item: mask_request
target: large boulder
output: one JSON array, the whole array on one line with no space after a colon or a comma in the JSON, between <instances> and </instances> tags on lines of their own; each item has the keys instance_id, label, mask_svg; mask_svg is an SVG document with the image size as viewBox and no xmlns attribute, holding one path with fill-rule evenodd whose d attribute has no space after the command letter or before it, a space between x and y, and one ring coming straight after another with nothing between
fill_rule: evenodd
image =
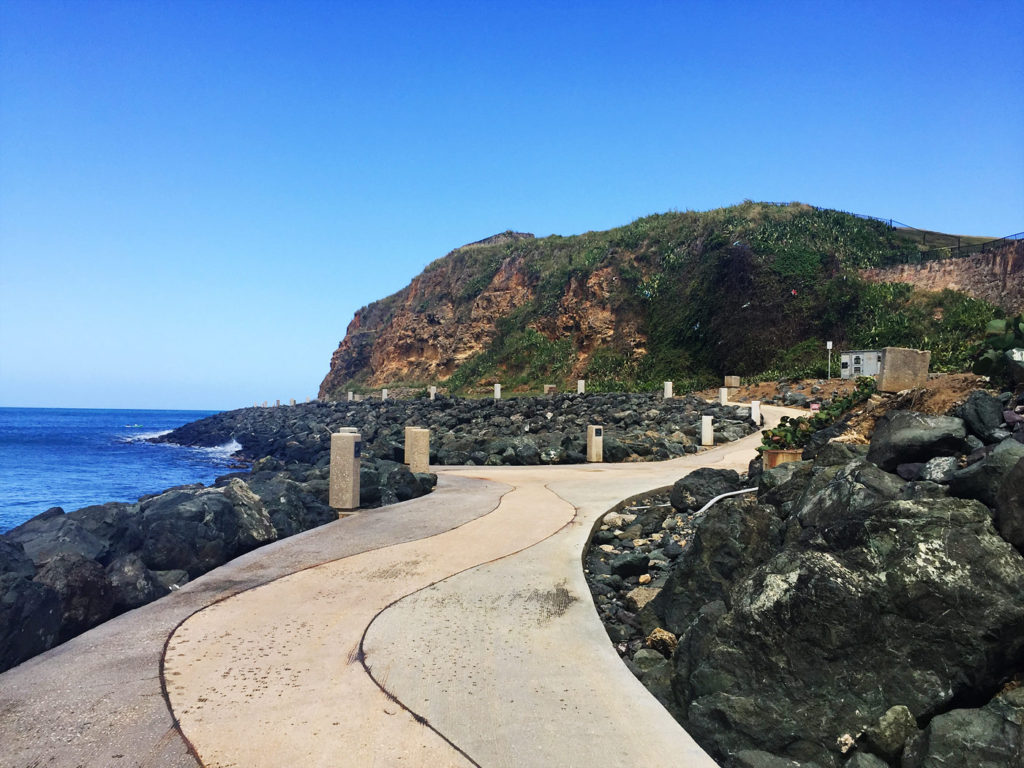
<instances>
[{"instance_id":1,"label":"large boulder","mask_svg":"<svg viewBox=\"0 0 1024 768\"><path fill-rule=\"evenodd\" d=\"M960 415L969 431L985 442L992 442L992 433L1000 428L1004 421L1003 416L1003 404L999 399L982 390L977 390L970 394L960 410Z\"/></svg>"},{"instance_id":2,"label":"large boulder","mask_svg":"<svg viewBox=\"0 0 1024 768\"><path fill-rule=\"evenodd\" d=\"M154 571L185 570L194 578L253 548L276 539L277 533L261 501L241 480L233 479L224 487L199 490L179 490L163 494L143 503L141 527L145 535L140 556L148 568Z\"/></svg>"},{"instance_id":3,"label":"large boulder","mask_svg":"<svg viewBox=\"0 0 1024 768\"><path fill-rule=\"evenodd\" d=\"M109 564L105 570L113 592L113 612L120 613L142 606L169 593L169 589L159 581L155 575L148 569L138 555L130 554L119 557Z\"/></svg>"},{"instance_id":4,"label":"large boulder","mask_svg":"<svg viewBox=\"0 0 1024 768\"><path fill-rule=\"evenodd\" d=\"M675 482L670 495L670 502L677 511L697 511L716 496L741 489L740 477L736 471L730 469L698 468Z\"/></svg>"},{"instance_id":5,"label":"large boulder","mask_svg":"<svg viewBox=\"0 0 1024 768\"><path fill-rule=\"evenodd\" d=\"M882 416L875 425L867 456L868 460L887 471L894 471L900 463L925 462L936 456L951 456L963 452L965 446L966 428L962 419L946 416L931 416L909 411L890 411Z\"/></svg>"},{"instance_id":6,"label":"large boulder","mask_svg":"<svg viewBox=\"0 0 1024 768\"><path fill-rule=\"evenodd\" d=\"M1017 768L1024 765L1024 687L1015 687L1000 693L987 705L978 709L956 709L934 717L923 732L908 743L902 758L902 768L946 768L950 766L961 766L973 768Z\"/></svg>"},{"instance_id":7,"label":"large boulder","mask_svg":"<svg viewBox=\"0 0 1024 768\"><path fill-rule=\"evenodd\" d=\"M21 545L26 553L36 565L41 565L62 554L75 554L87 559L96 560L109 554L109 544L89 530L85 525L66 514L59 508L53 508L60 511L55 515L51 509L29 520L4 534L7 540Z\"/></svg>"},{"instance_id":8,"label":"large boulder","mask_svg":"<svg viewBox=\"0 0 1024 768\"><path fill-rule=\"evenodd\" d=\"M1004 477L1002 485L996 496L995 509L995 522L1000 534L1024 555L1024 460L1020 460Z\"/></svg>"},{"instance_id":9,"label":"large boulder","mask_svg":"<svg viewBox=\"0 0 1024 768\"><path fill-rule=\"evenodd\" d=\"M704 604L715 600L730 601L734 582L771 557L782 543L783 535L782 523L772 507L760 504L749 495L726 499L713 506L696 522L694 537L670 573L665 585L651 605L662 626L678 636L686 630Z\"/></svg>"},{"instance_id":10,"label":"large boulder","mask_svg":"<svg viewBox=\"0 0 1024 768\"><path fill-rule=\"evenodd\" d=\"M61 624L61 599L51 587L31 580L16 572L0 572L0 673L50 648L58 642Z\"/></svg>"},{"instance_id":11,"label":"large boulder","mask_svg":"<svg viewBox=\"0 0 1024 768\"><path fill-rule=\"evenodd\" d=\"M741 750L761 750L789 759L833 768L842 761L842 744L851 743L898 704L906 707L914 719L923 719L959 700L997 686L1024 652L1024 561L992 528L990 512L977 501L949 498L884 501L856 512L859 530L830 543L825 536L779 538L782 523L765 507L763 530L738 547L741 532L752 528L760 509L748 506L741 517L719 504L708 512L731 535L707 536L707 523L681 557L654 605L662 624L681 635L674 659L673 694L685 728L726 767L740 765L733 757ZM842 482L856 486L856 472L848 472Z\"/></svg>"},{"instance_id":12,"label":"large boulder","mask_svg":"<svg viewBox=\"0 0 1024 768\"><path fill-rule=\"evenodd\" d=\"M997 494L1013 467L1024 458L1024 445L1013 440L1005 440L1000 443L983 459L954 473L949 484L950 493L956 497L978 499L990 507L995 507Z\"/></svg>"},{"instance_id":13,"label":"large boulder","mask_svg":"<svg viewBox=\"0 0 1024 768\"><path fill-rule=\"evenodd\" d=\"M48 561L36 575L35 581L51 588L60 596L61 620L59 641L62 642L83 632L110 618L114 612L114 591L101 565L78 554L60 554Z\"/></svg>"}]
</instances>

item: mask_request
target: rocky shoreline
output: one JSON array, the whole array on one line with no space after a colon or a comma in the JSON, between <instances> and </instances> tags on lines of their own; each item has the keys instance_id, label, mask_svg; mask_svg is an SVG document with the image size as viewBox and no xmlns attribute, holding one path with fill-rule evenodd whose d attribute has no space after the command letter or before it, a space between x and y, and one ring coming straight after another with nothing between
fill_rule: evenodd
<instances>
[{"instance_id":1,"label":"rocky shoreline","mask_svg":"<svg viewBox=\"0 0 1024 768\"><path fill-rule=\"evenodd\" d=\"M699 470L678 481L670 494L641 496L604 517L585 559L588 581L607 632L629 668L724 768L935 768L952 765L987 768L1024 764L1024 398L976 392L950 417L893 411L879 419L868 445L814 441L801 460L762 473L758 459L744 477L729 471ZM753 486L758 490L721 501L699 516L697 511L717 494Z\"/></svg>"},{"instance_id":2,"label":"rocky shoreline","mask_svg":"<svg viewBox=\"0 0 1024 768\"><path fill-rule=\"evenodd\" d=\"M665 459L697 451L701 415L715 416L717 442L735 440L755 430L748 408L715 405L693 397L666 400L644 395L566 395L553 397L479 401L449 399L346 403L316 403L274 408L249 408L218 414L184 426L155 440L193 446L217 446L236 440L242 447L238 458L251 462L251 469L220 476L210 488L197 485L175 488L128 503L112 502L67 512L57 506L0 536L0 672L121 613L151 602L227 561L266 544L338 519L337 512L328 506L330 433L342 426L357 427L363 436L360 505L366 509L415 498L433 490L436 474L413 474L404 463L404 426L430 427L432 435L431 461L434 465L571 463L584 461L586 424L606 423L605 461L637 461Z\"/></svg>"}]
</instances>

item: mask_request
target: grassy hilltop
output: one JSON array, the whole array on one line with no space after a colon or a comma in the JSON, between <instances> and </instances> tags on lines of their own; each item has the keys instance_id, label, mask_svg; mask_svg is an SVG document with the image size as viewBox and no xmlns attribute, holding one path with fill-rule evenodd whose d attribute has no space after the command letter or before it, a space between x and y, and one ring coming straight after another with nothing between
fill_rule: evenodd
<instances>
[{"instance_id":1,"label":"grassy hilltop","mask_svg":"<svg viewBox=\"0 0 1024 768\"><path fill-rule=\"evenodd\" d=\"M345 388L439 382L456 392L480 391L495 380L514 390L538 390L544 382L566 383L583 376L592 390L653 388L666 379L697 387L727 374L760 377L824 375L826 339L842 347L910 346L933 350L933 370L966 369L970 351L987 321L1000 313L995 307L952 290L926 294L901 283L869 283L859 278L858 269L911 261L940 236L923 243L920 231L891 228L888 223L801 204L747 203L705 212L673 212L649 216L609 231L539 238L510 233L457 249L429 265L406 289L360 310L334 360L320 394L336 394ZM408 369L387 355L389 343L407 357ZM433 326L454 326L448 336ZM594 328L590 317L600 317L602 325Z\"/></svg>"}]
</instances>

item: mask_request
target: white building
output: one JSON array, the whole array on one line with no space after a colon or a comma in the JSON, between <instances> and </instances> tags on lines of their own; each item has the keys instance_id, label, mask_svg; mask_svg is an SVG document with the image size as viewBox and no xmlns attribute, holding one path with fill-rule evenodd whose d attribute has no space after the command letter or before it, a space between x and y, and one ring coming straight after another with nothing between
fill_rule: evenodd
<instances>
[{"instance_id":1,"label":"white building","mask_svg":"<svg viewBox=\"0 0 1024 768\"><path fill-rule=\"evenodd\" d=\"M855 378L861 376L875 376L880 372L883 355L881 350L854 350L852 351L841 351L840 356L840 374L843 379Z\"/></svg>"}]
</instances>

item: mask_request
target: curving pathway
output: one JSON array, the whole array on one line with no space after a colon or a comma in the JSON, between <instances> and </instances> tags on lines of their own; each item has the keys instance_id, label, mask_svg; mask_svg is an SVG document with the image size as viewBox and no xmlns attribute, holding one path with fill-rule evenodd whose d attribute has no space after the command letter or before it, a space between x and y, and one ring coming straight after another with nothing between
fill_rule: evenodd
<instances>
[{"instance_id":1,"label":"curving pathway","mask_svg":"<svg viewBox=\"0 0 1024 768\"><path fill-rule=\"evenodd\" d=\"M104 625L0 676L0 765L333 766L602 766L670 764L712 768L715 764L626 669L614 651L594 609L579 560L595 521L619 500L670 483L700 465L745 469L760 439L755 436L670 462L536 467L438 468L439 486L429 497L358 515L259 550L193 582L177 594ZM762 407L770 426L786 409Z\"/></svg>"}]
</instances>

